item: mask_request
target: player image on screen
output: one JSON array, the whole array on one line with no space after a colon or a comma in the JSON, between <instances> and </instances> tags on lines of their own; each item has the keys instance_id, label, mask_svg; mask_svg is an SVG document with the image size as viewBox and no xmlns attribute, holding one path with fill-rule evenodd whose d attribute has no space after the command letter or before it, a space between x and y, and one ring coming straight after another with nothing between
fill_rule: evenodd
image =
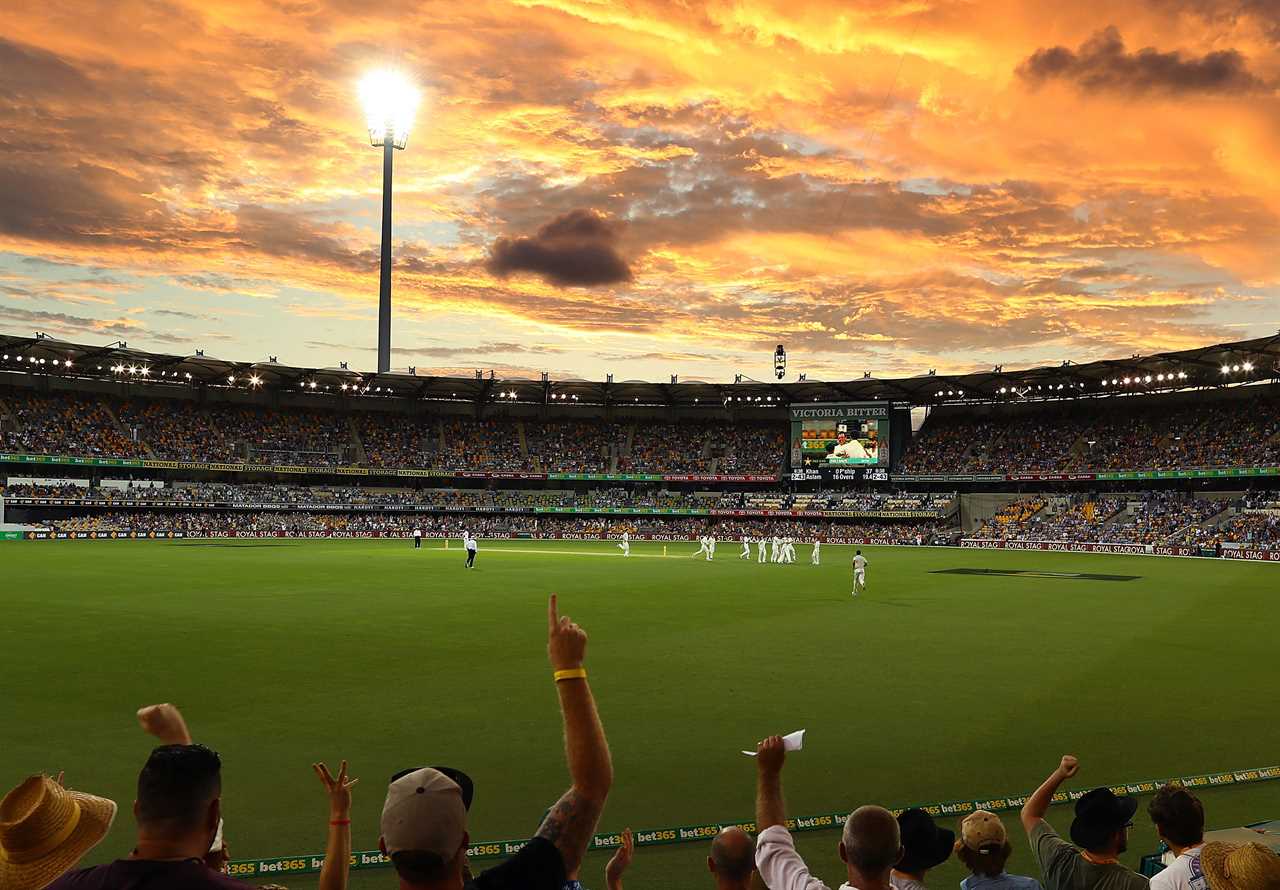
<instances>
[{"instance_id":1,"label":"player image on screen","mask_svg":"<svg viewBox=\"0 0 1280 890\"><path fill-rule=\"evenodd\" d=\"M792 407L791 464L793 471L821 472L875 468L883 466L889 460L888 439L890 420L887 405L869 403L842 403Z\"/></svg>"}]
</instances>

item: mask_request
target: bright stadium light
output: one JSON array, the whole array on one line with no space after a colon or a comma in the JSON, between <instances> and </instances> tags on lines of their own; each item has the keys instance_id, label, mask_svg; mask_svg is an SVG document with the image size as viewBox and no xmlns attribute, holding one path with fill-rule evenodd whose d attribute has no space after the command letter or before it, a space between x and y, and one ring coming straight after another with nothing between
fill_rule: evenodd
<instances>
[{"instance_id":1,"label":"bright stadium light","mask_svg":"<svg viewBox=\"0 0 1280 890\"><path fill-rule=\"evenodd\" d=\"M359 95L365 110L370 141L373 146L382 146L389 137L394 148L404 150L419 102L419 92L410 79L399 71L385 69L368 73L359 83Z\"/></svg>"},{"instance_id":2,"label":"bright stadium light","mask_svg":"<svg viewBox=\"0 0 1280 890\"><path fill-rule=\"evenodd\" d=\"M419 101L419 92L409 78L394 70L381 70L366 74L359 86L359 94L365 109L370 143L383 148L383 187L378 330L378 373L386 373L390 370L391 304L392 174L394 150L404 150Z\"/></svg>"},{"instance_id":3,"label":"bright stadium light","mask_svg":"<svg viewBox=\"0 0 1280 890\"><path fill-rule=\"evenodd\" d=\"M1247 362L1242 365L1243 371L1249 372L1253 370L1253 366L1252 363Z\"/></svg>"}]
</instances>

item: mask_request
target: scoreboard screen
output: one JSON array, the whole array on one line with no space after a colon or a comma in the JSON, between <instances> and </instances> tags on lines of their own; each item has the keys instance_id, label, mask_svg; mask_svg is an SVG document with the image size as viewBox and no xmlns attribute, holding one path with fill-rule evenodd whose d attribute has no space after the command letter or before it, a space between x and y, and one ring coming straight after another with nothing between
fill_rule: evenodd
<instances>
[{"instance_id":1,"label":"scoreboard screen","mask_svg":"<svg viewBox=\"0 0 1280 890\"><path fill-rule=\"evenodd\" d=\"M815 403L811 405L791 405L790 465L793 479L848 480L886 478L890 460L890 406L886 403Z\"/></svg>"}]
</instances>

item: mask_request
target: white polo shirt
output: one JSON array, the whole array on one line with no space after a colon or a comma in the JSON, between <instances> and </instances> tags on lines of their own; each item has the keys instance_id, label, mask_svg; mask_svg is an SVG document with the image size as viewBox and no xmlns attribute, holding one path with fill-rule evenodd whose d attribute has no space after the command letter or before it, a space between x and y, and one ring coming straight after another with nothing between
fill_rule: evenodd
<instances>
[{"instance_id":1,"label":"white polo shirt","mask_svg":"<svg viewBox=\"0 0 1280 890\"><path fill-rule=\"evenodd\" d=\"M1186 850L1177 857L1172 864L1151 878L1150 883L1152 890L1207 890L1208 884L1201 867L1200 858L1203 848L1202 844Z\"/></svg>"}]
</instances>

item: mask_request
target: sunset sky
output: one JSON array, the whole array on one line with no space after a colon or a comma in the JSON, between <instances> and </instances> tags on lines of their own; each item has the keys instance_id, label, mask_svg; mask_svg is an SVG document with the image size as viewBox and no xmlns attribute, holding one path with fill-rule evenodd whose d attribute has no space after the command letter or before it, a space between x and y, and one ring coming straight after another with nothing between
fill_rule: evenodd
<instances>
[{"instance_id":1,"label":"sunset sky","mask_svg":"<svg viewBox=\"0 0 1280 890\"><path fill-rule=\"evenodd\" d=\"M45 0L0 11L0 331L175 352L313 366L375 366L381 152L369 146L356 86L364 73L388 63L413 76L424 93L415 128L396 160L394 368L447 371L651 380L769 376L774 346L786 344L790 370L829 380L1091 359L1260 336L1280 330L1280 4L1272 0L517 0L388 0Z\"/></svg>"}]
</instances>

